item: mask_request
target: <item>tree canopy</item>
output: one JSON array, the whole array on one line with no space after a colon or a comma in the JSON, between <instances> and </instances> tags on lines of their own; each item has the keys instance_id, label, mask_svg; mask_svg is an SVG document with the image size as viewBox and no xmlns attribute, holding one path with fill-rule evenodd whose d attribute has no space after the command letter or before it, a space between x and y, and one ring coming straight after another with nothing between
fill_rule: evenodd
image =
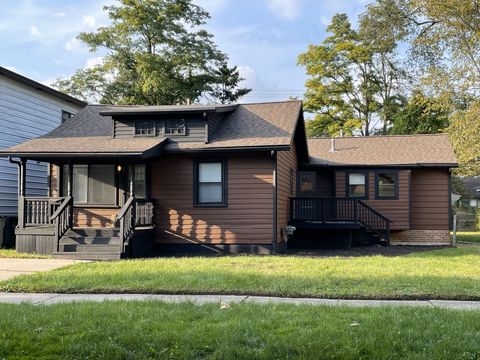
<instances>
[{"instance_id":1,"label":"tree canopy","mask_svg":"<svg viewBox=\"0 0 480 360\"><path fill-rule=\"evenodd\" d=\"M93 68L78 70L70 79L56 81L55 86L61 90L84 99L113 104L143 104L152 105L196 102L206 96L226 102L231 102L248 93L250 89L236 89L241 79L236 68L228 68L228 57L217 48L210 33L201 28L209 18L209 14L190 0L120 0L120 5L104 6L111 21L110 25L98 28L95 32L79 34L78 38L88 45L91 52L106 51L104 63ZM227 90L219 93L219 88Z\"/></svg>"}]
</instances>

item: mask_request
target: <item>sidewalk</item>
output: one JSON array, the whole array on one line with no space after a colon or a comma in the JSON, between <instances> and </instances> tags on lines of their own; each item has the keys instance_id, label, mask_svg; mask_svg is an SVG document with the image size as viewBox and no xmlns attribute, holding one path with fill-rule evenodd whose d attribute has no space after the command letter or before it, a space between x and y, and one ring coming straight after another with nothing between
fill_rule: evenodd
<instances>
[{"instance_id":1,"label":"sidewalk","mask_svg":"<svg viewBox=\"0 0 480 360\"><path fill-rule=\"evenodd\" d=\"M162 295L140 294L68 294L14 293L0 293L0 303L12 303L16 304L25 303L30 303L36 305L47 305L61 303L84 301L116 301L120 300L127 301L160 301L172 303L191 302L196 304L217 303L239 303L243 302L258 303L284 303L302 305L352 306L357 307L401 306L455 309L468 310L480 310L480 301L429 300L419 301L397 300L354 300L332 299L300 298L267 297L257 296L223 295Z\"/></svg>"}]
</instances>

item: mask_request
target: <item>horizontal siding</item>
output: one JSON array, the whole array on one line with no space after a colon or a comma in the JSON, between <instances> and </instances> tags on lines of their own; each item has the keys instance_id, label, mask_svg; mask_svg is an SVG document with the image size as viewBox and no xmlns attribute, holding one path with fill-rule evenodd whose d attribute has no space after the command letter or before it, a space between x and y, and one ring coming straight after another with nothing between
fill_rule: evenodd
<instances>
[{"instance_id":1,"label":"horizontal siding","mask_svg":"<svg viewBox=\"0 0 480 360\"><path fill-rule=\"evenodd\" d=\"M412 229L417 230L449 230L449 194L450 190L449 183L449 174L448 169L420 169L418 170L412 170Z\"/></svg>"},{"instance_id":2,"label":"horizontal siding","mask_svg":"<svg viewBox=\"0 0 480 360\"><path fill-rule=\"evenodd\" d=\"M4 149L45 134L61 124L61 111L65 110L75 114L79 107L48 94L33 89L1 76L0 77L0 149ZM18 178L16 165L8 163L8 159L0 158L0 215L17 215ZM48 164L29 161L27 165L26 178L26 195L31 196L46 196L48 192Z\"/></svg>"},{"instance_id":3,"label":"horizontal siding","mask_svg":"<svg viewBox=\"0 0 480 360\"><path fill-rule=\"evenodd\" d=\"M228 208L206 208L193 206L193 158L185 156L163 159L152 164L152 196L156 201L156 217L157 229L156 242L165 244L169 243L184 244L271 244L272 239L273 175L272 162L269 155L231 155L227 157Z\"/></svg>"},{"instance_id":4,"label":"horizontal siding","mask_svg":"<svg viewBox=\"0 0 480 360\"><path fill-rule=\"evenodd\" d=\"M289 200L291 196L295 196L296 190L297 155L294 143L292 141L292 148L288 151L281 151L277 153L277 242L282 242L282 229L288 224L290 212L290 202ZM291 175L291 171L293 171L292 177Z\"/></svg>"},{"instance_id":5,"label":"horizontal siding","mask_svg":"<svg viewBox=\"0 0 480 360\"><path fill-rule=\"evenodd\" d=\"M91 227L95 228L106 227L113 227L113 220L118 213L120 208L98 208L78 207L74 207L74 227Z\"/></svg>"},{"instance_id":6,"label":"horizontal siding","mask_svg":"<svg viewBox=\"0 0 480 360\"><path fill-rule=\"evenodd\" d=\"M114 120L114 137L117 138L132 138L134 135L134 124L133 120Z\"/></svg>"},{"instance_id":7,"label":"horizontal siding","mask_svg":"<svg viewBox=\"0 0 480 360\"><path fill-rule=\"evenodd\" d=\"M361 200L388 218L392 221L391 228L393 230L406 230L410 228L410 197L409 193L411 170L398 170L398 199L389 200L389 199L375 200L375 171L368 171L368 177L369 181L368 186L369 195L367 200ZM336 171L336 193L338 197L346 197L346 175L345 171Z\"/></svg>"}]
</instances>

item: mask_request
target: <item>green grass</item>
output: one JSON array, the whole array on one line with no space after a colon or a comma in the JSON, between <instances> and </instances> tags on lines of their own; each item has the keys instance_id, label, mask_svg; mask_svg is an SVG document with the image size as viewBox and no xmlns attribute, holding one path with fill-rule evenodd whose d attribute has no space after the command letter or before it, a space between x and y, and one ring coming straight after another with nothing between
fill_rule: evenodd
<instances>
[{"instance_id":1,"label":"green grass","mask_svg":"<svg viewBox=\"0 0 480 360\"><path fill-rule=\"evenodd\" d=\"M185 359L284 359L289 358L318 359L478 359L480 355L480 312L411 308L361 308L256 304L232 304L228 310L221 310L218 304L196 306L189 303L177 304L167 304L159 302L112 302L108 303L75 303L45 306L23 305L0 305L0 358L45 359Z\"/></svg>"},{"instance_id":2,"label":"green grass","mask_svg":"<svg viewBox=\"0 0 480 360\"><path fill-rule=\"evenodd\" d=\"M27 253L19 253L14 250L16 249L0 249L0 258L43 258L41 259L47 258L51 258L51 256Z\"/></svg>"},{"instance_id":3,"label":"green grass","mask_svg":"<svg viewBox=\"0 0 480 360\"><path fill-rule=\"evenodd\" d=\"M457 241L461 241L472 242L480 243L480 232L457 232Z\"/></svg>"},{"instance_id":4,"label":"green grass","mask_svg":"<svg viewBox=\"0 0 480 360\"><path fill-rule=\"evenodd\" d=\"M0 291L27 292L94 293L133 293L244 294L298 297L302 296L334 298L385 299L480 299L480 246L466 246L413 253L404 256L390 257L383 256L337 257L328 258L293 256L237 256L169 258L83 263L47 272L22 276L0 283Z\"/></svg>"}]
</instances>

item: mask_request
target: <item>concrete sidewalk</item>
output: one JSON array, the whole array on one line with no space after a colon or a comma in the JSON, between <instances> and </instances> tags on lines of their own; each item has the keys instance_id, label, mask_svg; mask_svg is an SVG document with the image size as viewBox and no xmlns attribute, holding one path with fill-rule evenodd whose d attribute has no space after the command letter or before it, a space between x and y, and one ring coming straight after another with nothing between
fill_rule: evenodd
<instances>
[{"instance_id":1,"label":"concrete sidewalk","mask_svg":"<svg viewBox=\"0 0 480 360\"><path fill-rule=\"evenodd\" d=\"M24 258L0 258L0 281L7 280L19 275L30 274L37 272L49 271L55 269L73 264L82 261L61 259L46 259Z\"/></svg>"},{"instance_id":2,"label":"concrete sidewalk","mask_svg":"<svg viewBox=\"0 0 480 360\"><path fill-rule=\"evenodd\" d=\"M280 303L314 305L343 306L364 307L397 306L439 308L469 310L480 310L480 301L425 300L423 301L389 300L354 300L332 299L300 298L267 297L257 296L223 295L162 295L140 294L60 294L20 293L0 293L0 303L11 303L15 304L26 303L30 303L36 305L46 305L62 303L85 301L116 301L120 300L129 301L161 301L171 303L191 302L196 304L219 303L239 303L243 302L256 303Z\"/></svg>"}]
</instances>

